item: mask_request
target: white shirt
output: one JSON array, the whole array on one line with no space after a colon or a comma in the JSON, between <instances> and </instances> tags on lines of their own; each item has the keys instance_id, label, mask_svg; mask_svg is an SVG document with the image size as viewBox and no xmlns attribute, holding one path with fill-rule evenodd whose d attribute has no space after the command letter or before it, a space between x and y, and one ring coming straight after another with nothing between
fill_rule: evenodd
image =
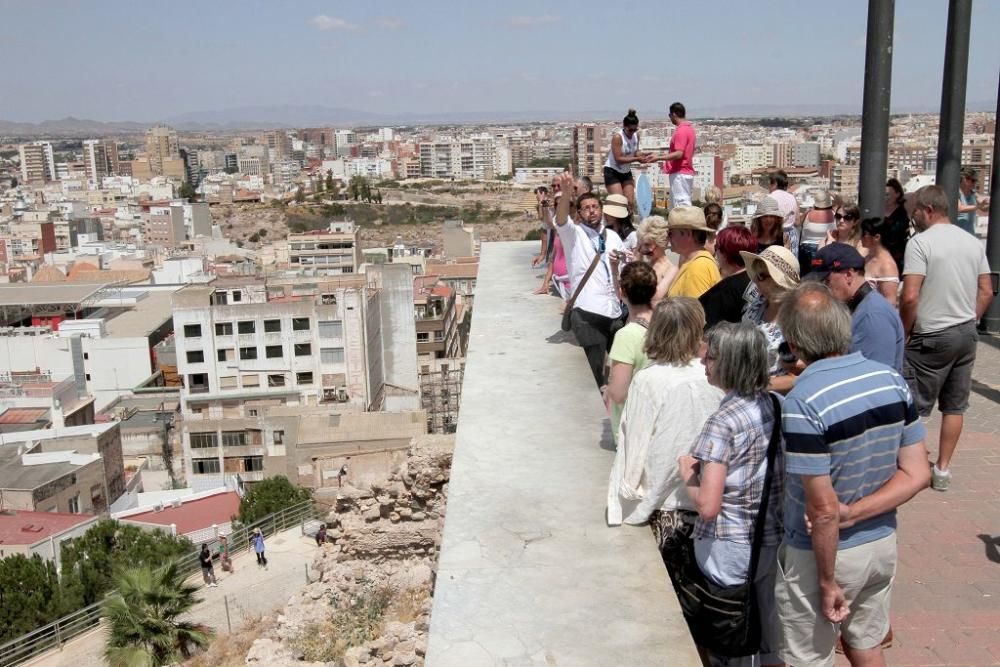
<instances>
[{"instance_id":1,"label":"white shirt","mask_svg":"<svg viewBox=\"0 0 1000 667\"><path fill-rule=\"evenodd\" d=\"M783 228L787 230L792 227L796 227L799 210L798 204L794 195L785 190L776 189L769 195L776 200L784 216Z\"/></svg>"},{"instance_id":2,"label":"white shirt","mask_svg":"<svg viewBox=\"0 0 1000 667\"><path fill-rule=\"evenodd\" d=\"M598 264L575 302L575 306L585 311L611 318L618 318L621 314L621 304L615 292L610 263L611 252L626 250L619 236L613 230L601 227L605 232L605 250ZM567 221L566 225L556 226L568 263L568 271L572 295L588 269L597 251L600 240L598 232L582 224Z\"/></svg>"},{"instance_id":3,"label":"white shirt","mask_svg":"<svg viewBox=\"0 0 1000 667\"><path fill-rule=\"evenodd\" d=\"M723 397L723 391L709 384L700 360L696 358L684 366L654 363L637 373L631 383L621 419L619 443L609 483L607 506L608 525L639 524L646 522L654 510L695 509L679 473L678 457L689 453L706 420L717 410ZM634 472L641 469L637 486Z\"/></svg>"}]
</instances>

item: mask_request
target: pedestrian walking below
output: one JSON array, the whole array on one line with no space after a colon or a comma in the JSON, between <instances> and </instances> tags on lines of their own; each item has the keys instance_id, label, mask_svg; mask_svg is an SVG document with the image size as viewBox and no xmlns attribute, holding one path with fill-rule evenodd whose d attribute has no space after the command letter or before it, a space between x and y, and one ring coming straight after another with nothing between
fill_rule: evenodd
<instances>
[{"instance_id":1,"label":"pedestrian walking below","mask_svg":"<svg viewBox=\"0 0 1000 667\"><path fill-rule=\"evenodd\" d=\"M204 581L207 587L217 587L217 581L214 572L211 553L206 542L201 547L199 555L199 560Z\"/></svg>"},{"instance_id":2,"label":"pedestrian walking below","mask_svg":"<svg viewBox=\"0 0 1000 667\"><path fill-rule=\"evenodd\" d=\"M268 561L265 555L265 548L264 537L260 529L261 528L255 528L253 533L251 534L250 541L257 558L257 563L259 567L267 568Z\"/></svg>"}]
</instances>

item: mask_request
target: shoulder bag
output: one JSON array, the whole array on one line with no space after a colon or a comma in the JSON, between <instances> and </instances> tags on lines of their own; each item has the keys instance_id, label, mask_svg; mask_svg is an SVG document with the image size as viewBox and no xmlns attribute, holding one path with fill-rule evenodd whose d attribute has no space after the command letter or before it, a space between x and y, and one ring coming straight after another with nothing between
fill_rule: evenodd
<instances>
[{"instance_id":1,"label":"shoulder bag","mask_svg":"<svg viewBox=\"0 0 1000 667\"><path fill-rule=\"evenodd\" d=\"M751 557L746 582L733 586L720 586L707 579L695 560L693 540L688 539L684 548L687 552L671 574L681 607L694 640L697 645L717 655L731 657L753 655L759 651L761 639L760 617L756 599L754 583L767 515L777 450L780 445L781 409L777 398L771 394L775 420L767 452L767 467L751 549Z\"/></svg>"},{"instance_id":2,"label":"shoulder bag","mask_svg":"<svg viewBox=\"0 0 1000 667\"><path fill-rule=\"evenodd\" d=\"M562 331L570 331L571 327L571 316L574 305L583 288L593 273L597 265L601 259L601 253L595 251L595 255L591 263L572 296L566 303L562 316L561 327ZM604 236L604 230L601 233L602 240ZM573 224L571 221L565 224Z\"/></svg>"}]
</instances>

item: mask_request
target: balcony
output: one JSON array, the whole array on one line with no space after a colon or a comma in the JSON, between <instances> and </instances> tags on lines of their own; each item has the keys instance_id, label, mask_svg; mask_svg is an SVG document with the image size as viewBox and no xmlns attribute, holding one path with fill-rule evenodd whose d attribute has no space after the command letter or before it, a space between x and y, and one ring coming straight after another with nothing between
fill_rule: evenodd
<instances>
[{"instance_id":1,"label":"balcony","mask_svg":"<svg viewBox=\"0 0 1000 667\"><path fill-rule=\"evenodd\" d=\"M528 268L538 243L483 243L475 318L472 325L426 661L438 667L490 664L629 665L693 665L700 664L649 527L608 528L604 521L607 484L613 458L608 418L581 349L564 341L556 299L530 296L539 276Z\"/></svg>"}]
</instances>

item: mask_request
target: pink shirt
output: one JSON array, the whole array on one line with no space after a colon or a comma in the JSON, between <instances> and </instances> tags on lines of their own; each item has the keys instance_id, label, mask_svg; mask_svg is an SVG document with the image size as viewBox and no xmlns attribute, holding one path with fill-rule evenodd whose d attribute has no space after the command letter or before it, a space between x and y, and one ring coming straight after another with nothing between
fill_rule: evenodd
<instances>
[{"instance_id":1,"label":"pink shirt","mask_svg":"<svg viewBox=\"0 0 1000 667\"><path fill-rule=\"evenodd\" d=\"M557 234L554 242L553 265L553 276L557 277L561 276L565 278L561 281L568 290L569 285L567 261L561 240Z\"/></svg>"},{"instance_id":2,"label":"pink shirt","mask_svg":"<svg viewBox=\"0 0 1000 667\"><path fill-rule=\"evenodd\" d=\"M689 122L683 120L676 128L672 136L669 146L669 153L679 150L683 152L682 158L665 162L663 166L663 172L669 174L695 175L695 171L693 167L693 155L696 145L696 137L693 128Z\"/></svg>"}]
</instances>

